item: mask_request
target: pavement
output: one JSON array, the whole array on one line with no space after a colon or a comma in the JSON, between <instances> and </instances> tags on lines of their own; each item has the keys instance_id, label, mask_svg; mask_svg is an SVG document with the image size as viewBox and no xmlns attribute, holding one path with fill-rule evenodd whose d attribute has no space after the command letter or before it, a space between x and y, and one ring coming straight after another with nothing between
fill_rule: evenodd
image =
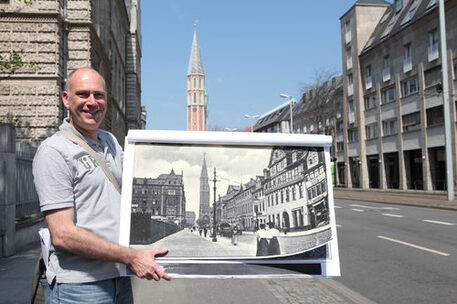
<instances>
[{"instance_id":1,"label":"pavement","mask_svg":"<svg viewBox=\"0 0 457 304\"><path fill-rule=\"evenodd\" d=\"M278 284L277 280L264 282L280 303L303 303L303 294L311 300L310 296L316 300L314 303L373 303L370 300L356 293L335 280L323 278L313 279L307 279L293 280L284 284ZM29 303L33 270L40 250L37 245L7 258L0 257L0 304ZM446 192L426 193L417 191L369 190L334 188L334 199L340 199L384 203L453 210L457 210L457 199L448 202Z\"/></svg>"}]
</instances>

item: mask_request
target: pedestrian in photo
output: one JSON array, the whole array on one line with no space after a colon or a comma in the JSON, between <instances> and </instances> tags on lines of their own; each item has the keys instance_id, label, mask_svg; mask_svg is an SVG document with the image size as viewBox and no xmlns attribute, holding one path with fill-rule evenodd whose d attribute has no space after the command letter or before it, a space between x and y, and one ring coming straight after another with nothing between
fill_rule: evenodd
<instances>
[{"instance_id":1,"label":"pedestrian in photo","mask_svg":"<svg viewBox=\"0 0 457 304\"><path fill-rule=\"evenodd\" d=\"M268 222L269 230L268 229L269 236L269 240L268 255L279 255L280 253L280 246L278 238L280 233L279 231L272 222Z\"/></svg>"},{"instance_id":2,"label":"pedestrian in photo","mask_svg":"<svg viewBox=\"0 0 457 304\"><path fill-rule=\"evenodd\" d=\"M199 228L199 235L202 236L203 229L200 227Z\"/></svg>"},{"instance_id":3,"label":"pedestrian in photo","mask_svg":"<svg viewBox=\"0 0 457 304\"><path fill-rule=\"evenodd\" d=\"M257 249L256 256L267 256L268 254L268 242L269 234L264 223L262 223L261 225L260 223L260 228L257 232L256 234L257 240Z\"/></svg>"},{"instance_id":4,"label":"pedestrian in photo","mask_svg":"<svg viewBox=\"0 0 457 304\"><path fill-rule=\"evenodd\" d=\"M232 245L236 246L237 245L238 235L238 231L237 226L234 226L232 233L232 236L231 241Z\"/></svg>"},{"instance_id":5,"label":"pedestrian in photo","mask_svg":"<svg viewBox=\"0 0 457 304\"><path fill-rule=\"evenodd\" d=\"M206 239L207 235L208 230L206 226L204 228L204 236Z\"/></svg>"},{"instance_id":6,"label":"pedestrian in photo","mask_svg":"<svg viewBox=\"0 0 457 304\"><path fill-rule=\"evenodd\" d=\"M33 162L33 176L42 211L49 229L52 242L47 262L46 279L42 281L47 303L133 303L133 295L129 277L120 277L118 263L127 265L137 277L157 280L170 278L156 263L154 256L167 253L167 249L137 250L117 244L119 240L122 166L123 152L115 137L109 132L99 129L107 109L105 81L98 72L90 68L80 68L70 74L62 95L63 102L69 113L59 128L59 132L45 140L38 149ZM100 159L106 163L101 165L96 159Z\"/></svg>"}]
</instances>

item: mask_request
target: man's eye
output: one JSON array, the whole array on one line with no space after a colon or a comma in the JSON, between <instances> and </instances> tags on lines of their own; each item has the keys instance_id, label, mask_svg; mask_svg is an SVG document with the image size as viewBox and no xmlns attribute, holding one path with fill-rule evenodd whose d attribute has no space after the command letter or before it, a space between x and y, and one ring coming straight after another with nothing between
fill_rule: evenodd
<instances>
[{"instance_id":1,"label":"man's eye","mask_svg":"<svg viewBox=\"0 0 457 304\"><path fill-rule=\"evenodd\" d=\"M103 93L94 93L94 98L97 99L103 99L105 98L105 94Z\"/></svg>"},{"instance_id":2,"label":"man's eye","mask_svg":"<svg viewBox=\"0 0 457 304\"><path fill-rule=\"evenodd\" d=\"M90 92L76 92L76 95L81 98L85 99L89 98L90 94Z\"/></svg>"}]
</instances>

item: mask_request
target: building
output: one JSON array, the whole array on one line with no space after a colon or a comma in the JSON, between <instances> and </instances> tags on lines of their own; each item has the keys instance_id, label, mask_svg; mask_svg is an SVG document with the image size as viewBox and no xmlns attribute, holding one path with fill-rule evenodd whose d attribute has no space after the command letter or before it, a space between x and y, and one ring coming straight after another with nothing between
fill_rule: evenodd
<instances>
[{"instance_id":1,"label":"building","mask_svg":"<svg viewBox=\"0 0 457 304\"><path fill-rule=\"evenodd\" d=\"M293 115L294 133L321 134L332 136L333 140L330 150L331 160L337 162L343 162L340 175L336 174L337 184L344 184L344 150L343 127L344 123L343 112L343 87L342 76L333 77L329 76L317 77L316 82L304 92L299 102L293 109Z\"/></svg>"},{"instance_id":2,"label":"building","mask_svg":"<svg viewBox=\"0 0 457 304\"><path fill-rule=\"evenodd\" d=\"M108 96L108 105L105 119L101 127L114 133L122 146L128 128L141 128L141 88L140 69L141 49L140 4L138 0L78 0L48 1L44 0L24 1L7 0L0 2L0 8L6 12L0 16L0 51L3 57L7 58L16 52L26 64L13 71L1 70L0 101L0 116L10 114L17 119L17 139L24 142L37 143L55 132L64 117L68 115L61 100L61 95L68 73L80 67L91 67L99 71L105 79Z\"/></svg>"},{"instance_id":3,"label":"building","mask_svg":"<svg viewBox=\"0 0 457 304\"><path fill-rule=\"evenodd\" d=\"M205 76L201 59L199 43L198 44L196 29L194 33L187 75L187 131L208 131L208 96L205 90Z\"/></svg>"},{"instance_id":4,"label":"building","mask_svg":"<svg viewBox=\"0 0 457 304\"><path fill-rule=\"evenodd\" d=\"M193 227L195 224L196 219L196 215L194 211L186 211L186 226L189 227Z\"/></svg>"},{"instance_id":5,"label":"building","mask_svg":"<svg viewBox=\"0 0 457 304\"><path fill-rule=\"evenodd\" d=\"M441 60L439 52L439 29L438 0L396 0L392 3L379 0L360 0L340 18L342 41L344 108L344 157L338 156L338 167L344 166L344 183L348 188L415 189L428 191L446 190L443 94L441 84ZM453 159L457 159L455 146L456 138L456 110L457 30L457 3L453 1L445 1L445 10L449 82L452 152ZM454 177L456 174L456 165L454 161Z\"/></svg>"},{"instance_id":6,"label":"building","mask_svg":"<svg viewBox=\"0 0 457 304\"><path fill-rule=\"evenodd\" d=\"M204 154L200 180L200 185L199 208L199 220L204 222L202 224L209 224L211 219L212 215L210 207L210 192L209 181L206 163L206 159Z\"/></svg>"},{"instance_id":7,"label":"building","mask_svg":"<svg viewBox=\"0 0 457 304\"><path fill-rule=\"evenodd\" d=\"M253 132L272 133L290 133L290 104L291 103L287 102L261 115L253 127Z\"/></svg>"},{"instance_id":8,"label":"building","mask_svg":"<svg viewBox=\"0 0 457 304\"><path fill-rule=\"evenodd\" d=\"M169 174L162 174L156 178L133 178L132 195L132 213L145 213L158 220L173 222L179 224L186 218L186 201L183 180L183 175L176 175L173 168Z\"/></svg>"}]
</instances>

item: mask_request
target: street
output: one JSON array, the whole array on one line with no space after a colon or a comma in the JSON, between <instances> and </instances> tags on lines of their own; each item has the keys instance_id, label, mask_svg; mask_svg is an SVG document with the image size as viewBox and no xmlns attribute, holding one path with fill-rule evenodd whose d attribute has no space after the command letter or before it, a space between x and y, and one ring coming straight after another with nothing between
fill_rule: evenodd
<instances>
[{"instance_id":1,"label":"street","mask_svg":"<svg viewBox=\"0 0 457 304\"><path fill-rule=\"evenodd\" d=\"M335 279L339 282L378 303L456 303L457 299L457 225L457 213L452 211L424 208L350 201L346 200L335 200L336 209L342 277Z\"/></svg>"}]
</instances>

